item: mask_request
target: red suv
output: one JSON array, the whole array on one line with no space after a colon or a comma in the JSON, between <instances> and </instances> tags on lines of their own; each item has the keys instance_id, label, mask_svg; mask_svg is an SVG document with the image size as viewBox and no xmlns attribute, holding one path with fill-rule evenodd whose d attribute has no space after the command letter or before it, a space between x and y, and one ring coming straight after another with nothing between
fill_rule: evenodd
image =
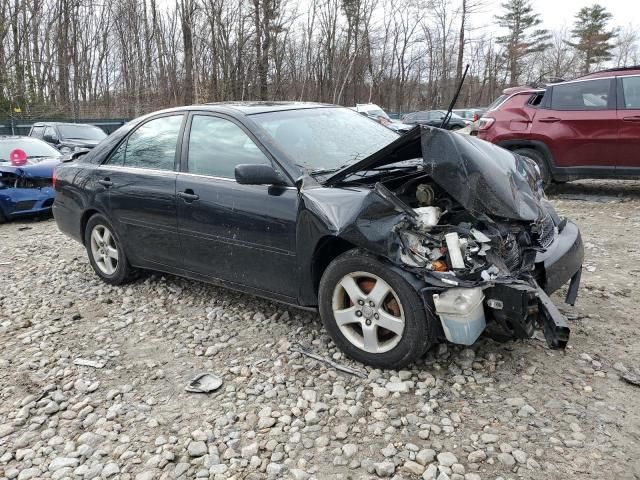
<instances>
[{"instance_id":1,"label":"red suv","mask_svg":"<svg viewBox=\"0 0 640 480\"><path fill-rule=\"evenodd\" d=\"M538 164L545 184L555 181L560 182L584 178L640 178L640 66L597 72L574 80L550 85L543 89L520 87L508 89L491 105L480 120L478 137L530 158Z\"/></svg>"}]
</instances>

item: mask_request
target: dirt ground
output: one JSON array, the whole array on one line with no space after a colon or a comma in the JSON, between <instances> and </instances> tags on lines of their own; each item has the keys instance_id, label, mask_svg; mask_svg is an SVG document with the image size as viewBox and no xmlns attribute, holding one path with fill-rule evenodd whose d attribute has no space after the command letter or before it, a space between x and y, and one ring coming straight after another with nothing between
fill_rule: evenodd
<instances>
[{"instance_id":1,"label":"dirt ground","mask_svg":"<svg viewBox=\"0 0 640 480\"><path fill-rule=\"evenodd\" d=\"M640 368L640 307L640 181L583 181L554 186L548 195L561 214L572 218L582 230L586 256L578 302L574 308L561 304L565 289L553 296L570 321L571 339L566 351L548 350L541 334L529 340L499 344L482 337L470 350L451 345L438 345L417 365L401 372L373 370L342 357L322 329L318 316L234 292L170 276L148 275L125 287L111 287L100 282L90 268L83 248L58 232L54 220L13 222L0 227L0 478L148 479L163 478L287 478L348 479L375 478L459 480L498 479L640 479L640 388L623 380L620 374ZM219 375L225 384L210 395L185 393L184 386L195 373L208 371ZM345 373L298 353L299 344L334 362L365 372L366 379ZM93 366L77 365L78 359L94 361Z\"/></svg>"}]
</instances>

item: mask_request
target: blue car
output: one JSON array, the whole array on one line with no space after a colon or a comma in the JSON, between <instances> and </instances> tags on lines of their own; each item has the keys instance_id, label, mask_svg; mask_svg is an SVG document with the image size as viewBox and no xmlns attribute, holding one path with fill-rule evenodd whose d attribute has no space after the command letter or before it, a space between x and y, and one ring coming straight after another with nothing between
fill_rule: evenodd
<instances>
[{"instance_id":1,"label":"blue car","mask_svg":"<svg viewBox=\"0 0 640 480\"><path fill-rule=\"evenodd\" d=\"M54 168L61 162L62 155L59 151L40 140L22 136L0 136L0 223L17 217L49 213L54 200L53 179Z\"/></svg>"}]
</instances>

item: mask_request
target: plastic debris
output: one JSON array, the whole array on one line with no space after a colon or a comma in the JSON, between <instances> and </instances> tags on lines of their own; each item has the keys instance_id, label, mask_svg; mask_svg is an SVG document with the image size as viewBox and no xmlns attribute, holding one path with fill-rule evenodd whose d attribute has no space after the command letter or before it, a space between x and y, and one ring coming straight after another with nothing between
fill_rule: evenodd
<instances>
[{"instance_id":1,"label":"plastic debris","mask_svg":"<svg viewBox=\"0 0 640 480\"><path fill-rule=\"evenodd\" d=\"M218 389L223 383L222 379L214 374L210 373L201 373L192 378L189 382L185 388L186 391L192 393L209 393Z\"/></svg>"},{"instance_id":2,"label":"plastic debris","mask_svg":"<svg viewBox=\"0 0 640 480\"><path fill-rule=\"evenodd\" d=\"M94 361L86 359L80 358L76 358L73 363L76 365L81 366L85 366L100 369L104 367L106 363L99 361Z\"/></svg>"}]
</instances>

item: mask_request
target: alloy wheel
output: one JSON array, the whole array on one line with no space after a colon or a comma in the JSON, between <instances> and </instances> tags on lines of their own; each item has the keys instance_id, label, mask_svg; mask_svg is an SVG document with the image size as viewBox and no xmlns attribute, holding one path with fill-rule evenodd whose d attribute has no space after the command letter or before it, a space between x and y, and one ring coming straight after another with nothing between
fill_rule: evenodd
<instances>
[{"instance_id":1,"label":"alloy wheel","mask_svg":"<svg viewBox=\"0 0 640 480\"><path fill-rule=\"evenodd\" d=\"M91 234L91 250L95 263L101 272L106 275L113 275L117 269L119 258L117 245L114 237L110 230L103 225L98 224L93 227Z\"/></svg>"},{"instance_id":2,"label":"alloy wheel","mask_svg":"<svg viewBox=\"0 0 640 480\"><path fill-rule=\"evenodd\" d=\"M369 353L383 353L391 350L401 341L405 326L405 318L402 306L396 293L387 282L373 274L365 272L355 272L345 275L335 286L332 299L332 307L335 321L344 337L355 346Z\"/></svg>"}]
</instances>

